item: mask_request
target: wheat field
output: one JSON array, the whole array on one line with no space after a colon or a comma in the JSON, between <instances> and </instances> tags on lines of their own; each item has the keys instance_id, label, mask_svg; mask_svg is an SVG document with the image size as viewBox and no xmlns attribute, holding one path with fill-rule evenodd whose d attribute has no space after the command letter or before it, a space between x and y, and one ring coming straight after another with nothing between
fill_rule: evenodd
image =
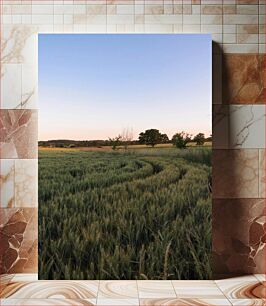
<instances>
[{"instance_id":1,"label":"wheat field","mask_svg":"<svg viewBox=\"0 0 266 306\"><path fill-rule=\"evenodd\" d=\"M44 279L209 279L211 275L210 261L211 239L211 196L208 186L211 173L211 149L206 147L181 150L168 147L162 148L138 148L115 152L110 151L96 152L76 150L39 150L39 278Z\"/></svg>"}]
</instances>

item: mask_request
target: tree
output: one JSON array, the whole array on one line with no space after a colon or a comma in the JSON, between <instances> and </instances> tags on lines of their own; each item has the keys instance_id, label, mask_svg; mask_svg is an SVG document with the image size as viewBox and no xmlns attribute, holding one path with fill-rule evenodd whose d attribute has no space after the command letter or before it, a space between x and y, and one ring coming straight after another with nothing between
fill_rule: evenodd
<instances>
[{"instance_id":1,"label":"tree","mask_svg":"<svg viewBox=\"0 0 266 306\"><path fill-rule=\"evenodd\" d=\"M121 141L123 142L124 148L126 151L128 147L128 146L133 139L133 129L131 128L125 128L127 129L123 129L121 137Z\"/></svg>"},{"instance_id":2,"label":"tree","mask_svg":"<svg viewBox=\"0 0 266 306\"><path fill-rule=\"evenodd\" d=\"M210 142L212 142L212 133L209 137L205 138L205 141Z\"/></svg>"},{"instance_id":3,"label":"tree","mask_svg":"<svg viewBox=\"0 0 266 306\"><path fill-rule=\"evenodd\" d=\"M146 130L146 131L139 134L139 143L142 144L150 145L153 147L157 144L162 143L165 138L165 134L161 134L158 129L148 129L150 130Z\"/></svg>"},{"instance_id":4,"label":"tree","mask_svg":"<svg viewBox=\"0 0 266 306\"><path fill-rule=\"evenodd\" d=\"M194 137L193 141L195 141L197 145L203 145L205 141L205 135L203 133L199 133Z\"/></svg>"},{"instance_id":5,"label":"tree","mask_svg":"<svg viewBox=\"0 0 266 306\"><path fill-rule=\"evenodd\" d=\"M167 134L161 134L161 143L168 143L169 142L169 138L168 138Z\"/></svg>"},{"instance_id":6,"label":"tree","mask_svg":"<svg viewBox=\"0 0 266 306\"><path fill-rule=\"evenodd\" d=\"M191 141L191 135L182 131L181 133L177 133L173 135L172 140L173 145L181 149L186 148L187 143Z\"/></svg>"},{"instance_id":7,"label":"tree","mask_svg":"<svg viewBox=\"0 0 266 306\"><path fill-rule=\"evenodd\" d=\"M111 143L112 149L112 150L116 150L117 146L120 144L122 136L120 135L117 136L113 138L110 138L109 136L109 142Z\"/></svg>"}]
</instances>

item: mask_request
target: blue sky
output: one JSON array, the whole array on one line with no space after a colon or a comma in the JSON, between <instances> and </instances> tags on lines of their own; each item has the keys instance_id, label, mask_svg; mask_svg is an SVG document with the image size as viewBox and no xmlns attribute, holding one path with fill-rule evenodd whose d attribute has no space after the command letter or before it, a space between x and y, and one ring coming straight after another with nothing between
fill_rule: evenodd
<instances>
[{"instance_id":1,"label":"blue sky","mask_svg":"<svg viewBox=\"0 0 266 306\"><path fill-rule=\"evenodd\" d=\"M127 128L132 129L136 140L139 133L147 129L156 128L170 137L176 132L183 130L193 134L203 132L208 136L211 132L211 35L176 34L119 34L115 35L107 34L41 34L39 40L39 140L58 139L106 139L117 135Z\"/></svg>"}]
</instances>

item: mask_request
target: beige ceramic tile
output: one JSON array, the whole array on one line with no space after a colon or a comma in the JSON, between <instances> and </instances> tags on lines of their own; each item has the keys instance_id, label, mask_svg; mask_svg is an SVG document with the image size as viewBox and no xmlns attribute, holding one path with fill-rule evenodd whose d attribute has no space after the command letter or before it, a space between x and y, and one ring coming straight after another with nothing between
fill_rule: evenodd
<instances>
[{"instance_id":1,"label":"beige ceramic tile","mask_svg":"<svg viewBox=\"0 0 266 306\"><path fill-rule=\"evenodd\" d=\"M223 7L223 14L225 15L232 14L236 14L236 6L233 4L224 4Z\"/></svg>"},{"instance_id":2,"label":"beige ceramic tile","mask_svg":"<svg viewBox=\"0 0 266 306\"><path fill-rule=\"evenodd\" d=\"M21 100L20 107L22 108L33 109L37 108L37 102L38 96L37 92L38 88L38 65L36 60L36 63L30 64L22 64L22 81ZM37 48L36 46L35 50L36 54L38 52Z\"/></svg>"},{"instance_id":3,"label":"beige ceramic tile","mask_svg":"<svg viewBox=\"0 0 266 306\"><path fill-rule=\"evenodd\" d=\"M259 28L258 25L254 24L250 25L247 24L243 25L237 25L237 33L242 34L257 34L259 32Z\"/></svg>"},{"instance_id":4,"label":"beige ceramic tile","mask_svg":"<svg viewBox=\"0 0 266 306\"><path fill-rule=\"evenodd\" d=\"M250 306L265 306L266 304L266 300L260 299L230 299L230 301L233 306L237 305Z\"/></svg>"},{"instance_id":5,"label":"beige ceramic tile","mask_svg":"<svg viewBox=\"0 0 266 306\"><path fill-rule=\"evenodd\" d=\"M242 14L246 15L244 14L253 15L258 15L259 11L259 9L258 5L253 5L249 4L247 5L237 5L237 14L244 15Z\"/></svg>"},{"instance_id":6,"label":"beige ceramic tile","mask_svg":"<svg viewBox=\"0 0 266 306\"><path fill-rule=\"evenodd\" d=\"M33 3L32 6L32 14L53 14L54 10L54 6L52 5L47 5L43 4L41 5L37 5Z\"/></svg>"},{"instance_id":7,"label":"beige ceramic tile","mask_svg":"<svg viewBox=\"0 0 266 306\"><path fill-rule=\"evenodd\" d=\"M222 299L225 297L224 296L220 289L219 289L214 281L172 281L174 288L178 298L205 298Z\"/></svg>"},{"instance_id":8,"label":"beige ceramic tile","mask_svg":"<svg viewBox=\"0 0 266 306\"><path fill-rule=\"evenodd\" d=\"M236 34L237 30L236 25L224 25L222 26L223 28L223 33L231 33Z\"/></svg>"},{"instance_id":9,"label":"beige ceramic tile","mask_svg":"<svg viewBox=\"0 0 266 306\"><path fill-rule=\"evenodd\" d=\"M15 276L12 278L12 282L28 282L37 281L38 279L38 274L36 273L18 273L13 275Z\"/></svg>"},{"instance_id":10,"label":"beige ceramic tile","mask_svg":"<svg viewBox=\"0 0 266 306\"><path fill-rule=\"evenodd\" d=\"M97 299L97 306L109 306L107 305L114 306L120 306L118 305L125 306L139 306L139 300L137 299Z\"/></svg>"},{"instance_id":11,"label":"beige ceramic tile","mask_svg":"<svg viewBox=\"0 0 266 306\"><path fill-rule=\"evenodd\" d=\"M107 11L107 9L106 5L87 5L87 15L105 15Z\"/></svg>"},{"instance_id":12,"label":"beige ceramic tile","mask_svg":"<svg viewBox=\"0 0 266 306\"><path fill-rule=\"evenodd\" d=\"M232 33L224 33L223 36L223 43L230 43L228 44L236 43L236 34Z\"/></svg>"},{"instance_id":13,"label":"beige ceramic tile","mask_svg":"<svg viewBox=\"0 0 266 306\"><path fill-rule=\"evenodd\" d=\"M21 68L22 70L21 64L2 64L1 67L1 108L9 109L16 108L21 104L22 89Z\"/></svg>"},{"instance_id":14,"label":"beige ceramic tile","mask_svg":"<svg viewBox=\"0 0 266 306\"><path fill-rule=\"evenodd\" d=\"M206 24L208 25L201 24L201 33L208 33L206 34L210 33L214 34L218 33L222 33L223 31L222 32L223 27L222 25L218 25Z\"/></svg>"},{"instance_id":15,"label":"beige ceramic tile","mask_svg":"<svg viewBox=\"0 0 266 306\"><path fill-rule=\"evenodd\" d=\"M201 23L204 24L211 24L220 25L218 24L222 25L223 23L222 15L201 15Z\"/></svg>"},{"instance_id":16,"label":"beige ceramic tile","mask_svg":"<svg viewBox=\"0 0 266 306\"><path fill-rule=\"evenodd\" d=\"M248 149L257 148L265 148L265 105L229 105L229 124L230 128L229 137L229 144L231 149L240 148Z\"/></svg>"},{"instance_id":17,"label":"beige ceramic tile","mask_svg":"<svg viewBox=\"0 0 266 306\"><path fill-rule=\"evenodd\" d=\"M230 15L224 15L223 18L223 23L226 24L235 24L239 25L244 24L258 24L258 16L256 15L240 15L234 14Z\"/></svg>"},{"instance_id":18,"label":"beige ceramic tile","mask_svg":"<svg viewBox=\"0 0 266 306\"><path fill-rule=\"evenodd\" d=\"M144 12L146 15L150 15L163 14L164 12L164 6L162 5L151 5L147 4L146 6L145 4L145 8Z\"/></svg>"},{"instance_id":19,"label":"beige ceramic tile","mask_svg":"<svg viewBox=\"0 0 266 306\"><path fill-rule=\"evenodd\" d=\"M231 305L229 301L226 299L206 299L208 298L202 299L175 299L160 298L156 299L140 299L140 306L188 306L186 305L193 306L227 306Z\"/></svg>"},{"instance_id":20,"label":"beige ceramic tile","mask_svg":"<svg viewBox=\"0 0 266 306\"><path fill-rule=\"evenodd\" d=\"M84 300L78 299L74 299L76 300L70 299L2 299L0 303L0 305L6 305L13 306L17 305L30 306L59 306L89 306L96 305L96 299L82 299Z\"/></svg>"},{"instance_id":21,"label":"beige ceramic tile","mask_svg":"<svg viewBox=\"0 0 266 306\"><path fill-rule=\"evenodd\" d=\"M36 63L36 57L37 55L36 50L38 42L37 43L38 35L37 37L38 28L34 26L18 25L6 25L1 31L2 38L1 45L2 49L1 55L1 59L3 63L23 63L25 64Z\"/></svg>"},{"instance_id":22,"label":"beige ceramic tile","mask_svg":"<svg viewBox=\"0 0 266 306\"><path fill-rule=\"evenodd\" d=\"M14 276L14 274L0 274L0 294L4 288L5 288L8 283L10 283ZM0 304L1 306L1 302Z\"/></svg>"},{"instance_id":23,"label":"beige ceramic tile","mask_svg":"<svg viewBox=\"0 0 266 306\"><path fill-rule=\"evenodd\" d=\"M171 281L152 281L140 280L142 281L137 281L138 285L139 298L175 298L176 296L173 285Z\"/></svg>"},{"instance_id":24,"label":"beige ceramic tile","mask_svg":"<svg viewBox=\"0 0 266 306\"><path fill-rule=\"evenodd\" d=\"M174 25L168 24L162 24L158 23L160 24L145 24L144 27L145 33L170 33L174 32L175 27L172 26ZM147 17L146 15L145 17Z\"/></svg>"},{"instance_id":25,"label":"beige ceramic tile","mask_svg":"<svg viewBox=\"0 0 266 306\"><path fill-rule=\"evenodd\" d=\"M100 281L98 296L99 299L133 299L138 298L137 286L137 282L135 281L123 281L117 280L119 281L113 280L115 281Z\"/></svg>"},{"instance_id":26,"label":"beige ceramic tile","mask_svg":"<svg viewBox=\"0 0 266 306\"><path fill-rule=\"evenodd\" d=\"M47 281L37 281L28 283L26 282L9 283L7 287L2 291L2 297L6 298L19 299L83 299L87 299L96 298L98 290L99 281L68 281L51 280Z\"/></svg>"},{"instance_id":27,"label":"beige ceramic tile","mask_svg":"<svg viewBox=\"0 0 266 306\"><path fill-rule=\"evenodd\" d=\"M221 15L223 13L222 6L223 5L202 5L201 8L201 12L202 14L213 15Z\"/></svg>"},{"instance_id":28,"label":"beige ceramic tile","mask_svg":"<svg viewBox=\"0 0 266 306\"><path fill-rule=\"evenodd\" d=\"M107 15L107 24L134 24L134 15Z\"/></svg>"},{"instance_id":29,"label":"beige ceramic tile","mask_svg":"<svg viewBox=\"0 0 266 306\"><path fill-rule=\"evenodd\" d=\"M240 32L237 36L237 43L242 44L257 44L259 41L259 35L257 34L252 34L246 33L240 34Z\"/></svg>"},{"instance_id":30,"label":"beige ceramic tile","mask_svg":"<svg viewBox=\"0 0 266 306\"><path fill-rule=\"evenodd\" d=\"M241 54L252 53L258 53L259 49L257 44L223 44L223 49L224 53L237 53Z\"/></svg>"},{"instance_id":31,"label":"beige ceramic tile","mask_svg":"<svg viewBox=\"0 0 266 306\"><path fill-rule=\"evenodd\" d=\"M266 274L255 274L254 276L261 282L266 282Z\"/></svg>"}]
</instances>

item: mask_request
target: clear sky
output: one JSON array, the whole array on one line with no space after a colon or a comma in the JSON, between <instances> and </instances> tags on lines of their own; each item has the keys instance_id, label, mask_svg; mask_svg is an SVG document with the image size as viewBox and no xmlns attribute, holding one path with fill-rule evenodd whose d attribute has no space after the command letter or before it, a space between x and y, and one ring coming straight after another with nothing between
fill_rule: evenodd
<instances>
[{"instance_id":1,"label":"clear sky","mask_svg":"<svg viewBox=\"0 0 266 306\"><path fill-rule=\"evenodd\" d=\"M107 139L118 135L124 129L133 129L135 140L139 133L147 129L156 128L170 137L176 132L183 131L194 134L202 132L209 136L211 132L211 35L177 34L87 34L41 34L39 40L39 140L58 139L73 139L78 140Z\"/></svg>"}]
</instances>

